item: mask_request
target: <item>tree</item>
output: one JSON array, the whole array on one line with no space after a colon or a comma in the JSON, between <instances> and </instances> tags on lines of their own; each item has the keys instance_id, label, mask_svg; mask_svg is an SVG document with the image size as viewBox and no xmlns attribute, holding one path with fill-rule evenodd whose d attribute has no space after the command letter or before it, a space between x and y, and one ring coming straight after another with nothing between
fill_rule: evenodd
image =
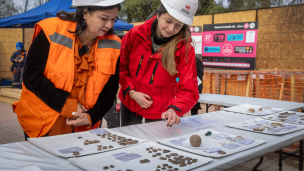
<instances>
[{"instance_id":1,"label":"tree","mask_svg":"<svg viewBox=\"0 0 304 171\"><path fill-rule=\"evenodd\" d=\"M18 14L18 10L17 10L13 1L14 0L0 0L0 18L3 18Z\"/></svg>"},{"instance_id":2,"label":"tree","mask_svg":"<svg viewBox=\"0 0 304 171\"><path fill-rule=\"evenodd\" d=\"M196 15L201 15L212 14L228 12L229 10L229 9L224 7L223 5L223 1L219 1L217 4L214 0L200 0L199 3L199 5Z\"/></svg>"},{"instance_id":3,"label":"tree","mask_svg":"<svg viewBox=\"0 0 304 171\"><path fill-rule=\"evenodd\" d=\"M268 8L274 5L275 3L275 1L282 1L280 0L228 0L229 8L231 11L248 10L262 8Z\"/></svg>"},{"instance_id":4,"label":"tree","mask_svg":"<svg viewBox=\"0 0 304 171\"><path fill-rule=\"evenodd\" d=\"M129 22L134 22L145 21L149 15L155 11L159 5L160 1L158 0L125 0L122 4L122 9L119 14L119 19L131 23ZM199 3L198 11L195 15L211 14L216 13L227 12L228 9L224 8L221 1L218 5L214 1L214 0L200 0Z\"/></svg>"},{"instance_id":5,"label":"tree","mask_svg":"<svg viewBox=\"0 0 304 171\"><path fill-rule=\"evenodd\" d=\"M119 14L120 19L122 20L130 23L133 22L145 21L150 14L156 10L160 2L159 0L125 0L122 4L122 9Z\"/></svg>"}]
</instances>

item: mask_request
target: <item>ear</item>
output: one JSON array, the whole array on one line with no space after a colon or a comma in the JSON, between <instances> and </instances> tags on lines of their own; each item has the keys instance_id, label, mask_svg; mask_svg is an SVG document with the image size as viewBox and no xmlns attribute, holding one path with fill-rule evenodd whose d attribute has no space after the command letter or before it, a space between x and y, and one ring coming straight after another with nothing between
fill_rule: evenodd
<instances>
[{"instance_id":1,"label":"ear","mask_svg":"<svg viewBox=\"0 0 304 171\"><path fill-rule=\"evenodd\" d=\"M83 18L86 20L88 16L88 9L86 8L84 8L83 13Z\"/></svg>"}]
</instances>

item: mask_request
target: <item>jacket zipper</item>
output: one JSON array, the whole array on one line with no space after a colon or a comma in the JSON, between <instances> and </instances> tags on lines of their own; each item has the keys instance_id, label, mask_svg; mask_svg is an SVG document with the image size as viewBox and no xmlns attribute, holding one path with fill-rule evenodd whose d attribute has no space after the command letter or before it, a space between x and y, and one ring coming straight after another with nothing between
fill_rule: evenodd
<instances>
[{"instance_id":1,"label":"jacket zipper","mask_svg":"<svg viewBox=\"0 0 304 171\"><path fill-rule=\"evenodd\" d=\"M155 75L156 70L158 66L159 62L158 61L155 65L151 78L149 83L150 85L154 83L153 82Z\"/></svg>"},{"instance_id":2,"label":"jacket zipper","mask_svg":"<svg viewBox=\"0 0 304 171\"><path fill-rule=\"evenodd\" d=\"M138 68L136 74L136 78L138 74L141 67L144 56L143 54L140 61L140 62L138 66Z\"/></svg>"}]
</instances>

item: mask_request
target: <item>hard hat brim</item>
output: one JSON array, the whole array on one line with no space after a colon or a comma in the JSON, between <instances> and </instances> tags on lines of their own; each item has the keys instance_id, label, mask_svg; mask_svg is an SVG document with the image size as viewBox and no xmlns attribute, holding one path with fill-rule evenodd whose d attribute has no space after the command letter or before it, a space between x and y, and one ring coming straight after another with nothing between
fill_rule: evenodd
<instances>
[{"instance_id":1,"label":"hard hat brim","mask_svg":"<svg viewBox=\"0 0 304 171\"><path fill-rule=\"evenodd\" d=\"M74 3L73 1L72 5L73 7L82 6L100 6L104 7L116 5L121 3L125 0L116 0L114 1L108 1L100 2L95 4L79 3Z\"/></svg>"},{"instance_id":2,"label":"hard hat brim","mask_svg":"<svg viewBox=\"0 0 304 171\"><path fill-rule=\"evenodd\" d=\"M168 6L165 2L164 0L161 0L162 3L166 9L169 14L176 19L183 23L188 25L192 25L193 23L193 18L191 19L184 16L180 14L176 11ZM178 16L179 17L174 17L174 16Z\"/></svg>"}]
</instances>

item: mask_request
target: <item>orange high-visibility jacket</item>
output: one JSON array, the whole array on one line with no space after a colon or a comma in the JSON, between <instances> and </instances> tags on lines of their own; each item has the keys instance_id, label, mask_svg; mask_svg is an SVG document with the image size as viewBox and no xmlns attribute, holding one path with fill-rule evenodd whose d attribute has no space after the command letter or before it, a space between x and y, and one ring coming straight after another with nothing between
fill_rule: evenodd
<instances>
[{"instance_id":1,"label":"orange high-visibility jacket","mask_svg":"<svg viewBox=\"0 0 304 171\"><path fill-rule=\"evenodd\" d=\"M76 22L65 21L58 18L48 18L36 24L32 41L33 41L40 31L43 30L50 44L49 54L44 73L44 76L52 82L56 88L69 92L73 89L74 68L75 67L74 60L74 49L75 37L73 33L68 32L68 30L74 31L76 27ZM86 100L84 106L89 110L94 106L103 88L108 81L111 75L115 74L117 60L119 59L121 41L116 35L106 35L102 37L98 37L98 44L96 47L94 56L95 58L95 68L89 77L86 88ZM13 109L16 114L21 125L26 134L30 137L40 137L48 133L56 121L60 114L51 108L40 99L32 92L28 90L25 86L23 86L22 93L19 101L18 101L13 104ZM99 122L92 126L91 128L99 127ZM75 131L84 131L84 129L80 130L76 128Z\"/></svg>"}]
</instances>

